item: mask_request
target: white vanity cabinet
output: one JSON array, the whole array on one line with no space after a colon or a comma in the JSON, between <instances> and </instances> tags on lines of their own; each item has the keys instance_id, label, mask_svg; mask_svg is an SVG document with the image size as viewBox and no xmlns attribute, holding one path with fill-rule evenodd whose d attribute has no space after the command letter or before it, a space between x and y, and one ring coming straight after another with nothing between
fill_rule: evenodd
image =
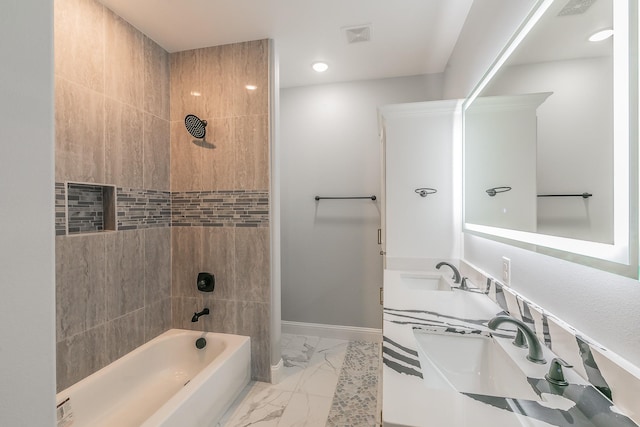
<instances>
[{"instance_id":1,"label":"white vanity cabinet","mask_svg":"<svg viewBox=\"0 0 640 427\"><path fill-rule=\"evenodd\" d=\"M459 257L460 210L460 183L453 183L460 170L459 136L461 132L457 99L383 106L379 108L379 119L382 153L382 250L388 262L391 258L450 259ZM422 187L428 194L424 198L418 193Z\"/></svg>"}]
</instances>

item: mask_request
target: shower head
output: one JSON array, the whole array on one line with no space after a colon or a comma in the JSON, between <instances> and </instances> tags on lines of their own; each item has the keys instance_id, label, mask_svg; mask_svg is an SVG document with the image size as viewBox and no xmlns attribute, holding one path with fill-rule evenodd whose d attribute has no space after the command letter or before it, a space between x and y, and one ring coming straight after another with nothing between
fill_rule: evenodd
<instances>
[{"instance_id":1,"label":"shower head","mask_svg":"<svg viewBox=\"0 0 640 427\"><path fill-rule=\"evenodd\" d=\"M190 114L185 117L185 126L188 132L195 138L204 139L206 132L207 121L199 119L197 116Z\"/></svg>"}]
</instances>

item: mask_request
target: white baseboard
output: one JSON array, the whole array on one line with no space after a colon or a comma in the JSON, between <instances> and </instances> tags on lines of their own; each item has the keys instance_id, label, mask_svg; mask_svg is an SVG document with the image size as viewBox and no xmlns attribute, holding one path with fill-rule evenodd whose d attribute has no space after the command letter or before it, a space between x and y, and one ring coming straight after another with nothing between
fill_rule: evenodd
<instances>
[{"instance_id":1,"label":"white baseboard","mask_svg":"<svg viewBox=\"0 0 640 427\"><path fill-rule=\"evenodd\" d=\"M342 339L347 340L357 340L373 342L382 342L382 330L378 329L357 327L333 325L285 321L281 321L281 327L282 333L298 335L318 336L326 338Z\"/></svg>"},{"instance_id":2,"label":"white baseboard","mask_svg":"<svg viewBox=\"0 0 640 427\"><path fill-rule=\"evenodd\" d=\"M281 357L276 365L271 365L271 384L277 384L281 381L282 377L283 369L284 365L283 360Z\"/></svg>"}]
</instances>

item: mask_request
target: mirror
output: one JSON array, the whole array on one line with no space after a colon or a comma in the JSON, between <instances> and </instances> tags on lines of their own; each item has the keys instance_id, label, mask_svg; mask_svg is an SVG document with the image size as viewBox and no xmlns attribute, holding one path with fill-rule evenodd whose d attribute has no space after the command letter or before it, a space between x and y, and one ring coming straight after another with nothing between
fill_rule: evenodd
<instances>
[{"instance_id":1,"label":"mirror","mask_svg":"<svg viewBox=\"0 0 640 427\"><path fill-rule=\"evenodd\" d=\"M539 0L516 34L463 105L464 145L464 230L540 252L637 278L637 126L637 64L629 60L632 46L635 53L637 42L630 35L629 17L637 18L637 11L630 10L630 2L623 0ZM598 41L589 41L590 35L605 29L614 30L614 35Z\"/></svg>"}]
</instances>

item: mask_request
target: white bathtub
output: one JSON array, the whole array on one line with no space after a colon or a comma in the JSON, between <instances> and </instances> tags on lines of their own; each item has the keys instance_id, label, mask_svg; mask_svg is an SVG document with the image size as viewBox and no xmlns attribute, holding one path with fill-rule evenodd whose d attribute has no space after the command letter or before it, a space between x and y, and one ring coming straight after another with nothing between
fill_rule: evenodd
<instances>
[{"instance_id":1,"label":"white bathtub","mask_svg":"<svg viewBox=\"0 0 640 427\"><path fill-rule=\"evenodd\" d=\"M67 400L63 410L71 410L73 423L58 422L58 426L89 427L205 427L214 426L251 378L250 338L243 336L173 329L166 332L56 395L58 405ZM196 348L195 341L202 336L207 340L206 347L200 350Z\"/></svg>"}]
</instances>

